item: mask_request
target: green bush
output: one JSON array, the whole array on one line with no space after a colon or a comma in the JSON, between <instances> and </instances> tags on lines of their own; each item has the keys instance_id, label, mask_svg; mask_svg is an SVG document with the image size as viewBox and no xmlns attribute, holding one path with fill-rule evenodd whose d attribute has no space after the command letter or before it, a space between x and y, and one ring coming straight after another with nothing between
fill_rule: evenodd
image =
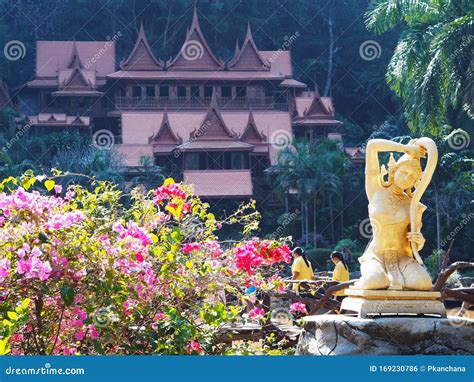
<instances>
[{"instance_id":1,"label":"green bush","mask_svg":"<svg viewBox=\"0 0 474 382\"><path fill-rule=\"evenodd\" d=\"M347 239L341 239L343 240L339 240L334 249L336 251L342 252L344 248L348 247L352 253L357 252L361 250L362 249L360 244L357 240Z\"/></svg>"}]
</instances>

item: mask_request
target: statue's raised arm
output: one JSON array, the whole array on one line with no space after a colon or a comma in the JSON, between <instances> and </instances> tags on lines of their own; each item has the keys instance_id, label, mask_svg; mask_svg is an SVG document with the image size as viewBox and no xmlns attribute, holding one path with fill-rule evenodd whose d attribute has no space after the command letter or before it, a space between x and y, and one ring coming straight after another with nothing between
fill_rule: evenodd
<instances>
[{"instance_id":1,"label":"statue's raised arm","mask_svg":"<svg viewBox=\"0 0 474 382\"><path fill-rule=\"evenodd\" d=\"M368 210L373 232L373 238L360 260L362 277L354 286L359 289L388 289L429 290L432 285L430 276L423 266L418 252L423 246L425 240L421 232L422 213L426 207L419 202L431 179L437 162L437 152L435 143L430 138L422 138L417 140L412 140L406 145L386 140L376 139L368 142L366 157L366 191L369 202ZM380 168L378 152L391 152L387 170L384 164ZM429 154L424 171L421 167L421 159ZM396 161L392 152L405 153Z\"/></svg>"}]
</instances>

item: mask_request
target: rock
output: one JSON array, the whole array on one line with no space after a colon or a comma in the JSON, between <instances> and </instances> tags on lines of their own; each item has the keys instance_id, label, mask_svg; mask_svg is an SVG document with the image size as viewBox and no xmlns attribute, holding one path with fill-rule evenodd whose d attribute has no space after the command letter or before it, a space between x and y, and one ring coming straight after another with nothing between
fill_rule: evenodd
<instances>
[{"instance_id":1,"label":"rock","mask_svg":"<svg viewBox=\"0 0 474 382\"><path fill-rule=\"evenodd\" d=\"M343 315L320 315L304 317L305 326L297 344L296 355L359 355L363 354L380 355L409 355L422 354L463 355L474 354L474 319L452 317L444 318L418 317L381 317L370 319L364 319Z\"/></svg>"}]
</instances>

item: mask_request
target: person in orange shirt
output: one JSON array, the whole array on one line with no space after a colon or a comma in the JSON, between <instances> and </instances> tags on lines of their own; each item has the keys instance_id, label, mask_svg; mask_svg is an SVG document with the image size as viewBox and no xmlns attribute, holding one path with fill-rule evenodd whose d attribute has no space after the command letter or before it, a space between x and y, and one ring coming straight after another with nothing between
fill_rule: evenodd
<instances>
[{"instance_id":1,"label":"person in orange shirt","mask_svg":"<svg viewBox=\"0 0 474 382\"><path fill-rule=\"evenodd\" d=\"M349 281L350 277L349 276L349 271L348 266L346 262L342 253L335 251L330 254L331 261L335 264L332 280L342 283L343 282ZM341 301L344 295L344 290L340 290L334 294L337 300Z\"/></svg>"}]
</instances>

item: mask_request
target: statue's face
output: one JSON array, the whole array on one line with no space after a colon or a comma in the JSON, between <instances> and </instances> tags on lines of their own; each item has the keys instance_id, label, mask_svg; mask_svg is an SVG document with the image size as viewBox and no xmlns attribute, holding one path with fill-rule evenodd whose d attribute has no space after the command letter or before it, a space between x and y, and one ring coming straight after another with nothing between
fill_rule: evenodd
<instances>
[{"instance_id":1,"label":"statue's face","mask_svg":"<svg viewBox=\"0 0 474 382\"><path fill-rule=\"evenodd\" d=\"M415 184L418 176L418 171L412 166L406 164L402 164L397 170L394 175L394 184L398 187L403 190L412 188Z\"/></svg>"}]
</instances>

